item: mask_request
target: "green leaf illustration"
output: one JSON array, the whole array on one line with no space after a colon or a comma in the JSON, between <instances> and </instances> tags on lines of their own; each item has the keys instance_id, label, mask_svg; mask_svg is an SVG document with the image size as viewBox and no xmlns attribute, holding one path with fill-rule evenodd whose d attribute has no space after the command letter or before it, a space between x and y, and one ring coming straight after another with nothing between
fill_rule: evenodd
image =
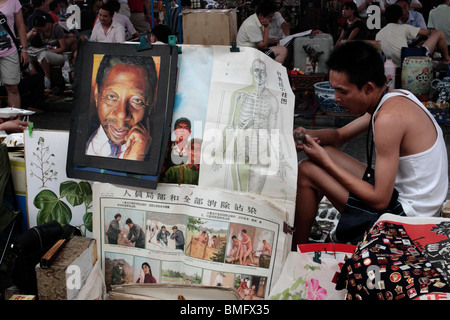
<instances>
[{"instance_id":1,"label":"green leaf illustration","mask_svg":"<svg viewBox=\"0 0 450 320\"><path fill-rule=\"evenodd\" d=\"M43 190L36 196L33 202L34 206L39 209L37 216L37 224L39 225L50 221L55 220L64 225L69 223L72 218L72 214L70 208L62 201L57 197L55 193L50 190Z\"/></svg>"},{"instance_id":2,"label":"green leaf illustration","mask_svg":"<svg viewBox=\"0 0 450 320\"><path fill-rule=\"evenodd\" d=\"M85 226L91 233L93 230L93 226L92 228L93 223L92 218L92 212L87 212L83 217L83 221L85 225Z\"/></svg>"},{"instance_id":3,"label":"green leaf illustration","mask_svg":"<svg viewBox=\"0 0 450 320\"><path fill-rule=\"evenodd\" d=\"M302 292L300 291L301 292L294 293L292 296L292 300L304 300L304 298L302 296Z\"/></svg>"},{"instance_id":4,"label":"green leaf illustration","mask_svg":"<svg viewBox=\"0 0 450 320\"><path fill-rule=\"evenodd\" d=\"M81 205L84 201L85 197L85 189L78 184L77 182L73 181L65 181L60 184L60 193L61 197L66 197L67 201L73 206Z\"/></svg>"},{"instance_id":5,"label":"green leaf illustration","mask_svg":"<svg viewBox=\"0 0 450 320\"><path fill-rule=\"evenodd\" d=\"M84 203L88 205L92 202L92 191L91 184L85 181L82 181L79 183L79 187L83 190L84 194Z\"/></svg>"},{"instance_id":6,"label":"green leaf illustration","mask_svg":"<svg viewBox=\"0 0 450 320\"><path fill-rule=\"evenodd\" d=\"M291 290L296 290L299 286L299 285L307 283L306 282L306 280L304 278L300 277L295 280L295 281L292 285L290 289Z\"/></svg>"}]
</instances>

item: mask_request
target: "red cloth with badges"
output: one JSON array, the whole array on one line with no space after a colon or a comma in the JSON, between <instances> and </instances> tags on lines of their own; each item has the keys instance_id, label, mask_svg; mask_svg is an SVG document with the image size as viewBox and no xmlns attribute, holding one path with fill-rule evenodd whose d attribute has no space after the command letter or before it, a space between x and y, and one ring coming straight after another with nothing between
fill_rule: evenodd
<instances>
[{"instance_id":1,"label":"red cloth with badges","mask_svg":"<svg viewBox=\"0 0 450 320\"><path fill-rule=\"evenodd\" d=\"M364 239L357 247L352 257L346 260L338 280L337 289L347 289L346 300L401 300L418 299L425 295L434 295L433 298L449 299L450 287L447 282L447 273L437 261L430 261L430 250L423 250L420 246L417 238L411 239L404 225L387 221L379 221L371 229ZM440 228L435 226L433 230L440 233Z\"/></svg>"}]
</instances>

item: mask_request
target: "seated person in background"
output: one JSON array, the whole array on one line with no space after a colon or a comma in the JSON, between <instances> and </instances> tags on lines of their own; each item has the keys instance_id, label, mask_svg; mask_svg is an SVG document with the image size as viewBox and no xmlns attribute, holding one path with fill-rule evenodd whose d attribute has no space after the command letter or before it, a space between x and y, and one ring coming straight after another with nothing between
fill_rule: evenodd
<instances>
[{"instance_id":1,"label":"seated person in background","mask_svg":"<svg viewBox=\"0 0 450 320\"><path fill-rule=\"evenodd\" d=\"M95 42L120 43L125 41L125 30L123 26L118 22L113 19L115 12L114 7L109 3L107 3L102 5L99 11L98 18L98 22L94 26L90 37L90 41Z\"/></svg>"},{"instance_id":2,"label":"seated person in background","mask_svg":"<svg viewBox=\"0 0 450 320\"><path fill-rule=\"evenodd\" d=\"M410 0L398 0L396 4L402 8L402 15L400 19L400 24L408 24L417 27L425 29L427 29L427 28L423 15L419 12L411 9Z\"/></svg>"},{"instance_id":3,"label":"seated person in background","mask_svg":"<svg viewBox=\"0 0 450 320\"><path fill-rule=\"evenodd\" d=\"M168 38L172 33L170 28L166 25L162 24L157 24L152 30L150 39L152 44L168 44Z\"/></svg>"},{"instance_id":4,"label":"seated person in background","mask_svg":"<svg viewBox=\"0 0 450 320\"><path fill-rule=\"evenodd\" d=\"M282 15L279 11L275 11L274 17L270 23L269 36L269 41L273 44L275 45L279 43L279 42L282 38L290 35L290 29L288 24L285 20Z\"/></svg>"},{"instance_id":5,"label":"seated person in background","mask_svg":"<svg viewBox=\"0 0 450 320\"><path fill-rule=\"evenodd\" d=\"M56 0L55 0L49 3L49 10L48 12L52 17L54 21L54 22L58 23L60 20L59 16L58 18L59 9L58 4Z\"/></svg>"},{"instance_id":6,"label":"seated person in background","mask_svg":"<svg viewBox=\"0 0 450 320\"><path fill-rule=\"evenodd\" d=\"M428 36L428 39L421 45L426 48L427 56L431 56L435 50L439 51L442 55L442 63L446 64L450 63L450 59L444 33L440 30L429 30L416 27L406 24L398 24L402 15L402 9L397 5L391 5L386 10L386 15L387 25L376 34L376 40L380 40L381 49L387 57L393 60L397 67L401 67L401 51L402 47L408 47L408 40L416 39L419 36Z\"/></svg>"},{"instance_id":7,"label":"seated person in background","mask_svg":"<svg viewBox=\"0 0 450 320\"><path fill-rule=\"evenodd\" d=\"M127 16L120 13L119 13L121 6L121 5L118 0L110 0L106 2L114 9L114 13L113 20L117 22L124 28L125 32L125 39L128 40L134 38L138 38L139 34L136 30L131 22L131 21ZM99 24L100 24L99 18L98 20L97 18L94 25Z\"/></svg>"},{"instance_id":8,"label":"seated person in background","mask_svg":"<svg viewBox=\"0 0 450 320\"><path fill-rule=\"evenodd\" d=\"M258 49L276 61L283 64L287 56L288 52L287 47L278 45L269 47L269 43L270 23L272 20L276 10L276 4L271 0L262 0L258 5L255 13L250 16L244 21L239 29L237 36L237 45L244 47L252 47Z\"/></svg>"},{"instance_id":9,"label":"seated person in background","mask_svg":"<svg viewBox=\"0 0 450 320\"><path fill-rule=\"evenodd\" d=\"M67 45L63 29L59 24L53 22L52 17L48 14L35 16L33 20L33 28L28 32L27 36L28 40L32 40L37 37L46 49L38 53L36 57L30 58L34 68L42 68L44 75L45 88L51 88L51 81L50 70L51 66L63 66L65 59L63 53L70 50Z\"/></svg>"},{"instance_id":10,"label":"seated person in background","mask_svg":"<svg viewBox=\"0 0 450 320\"><path fill-rule=\"evenodd\" d=\"M300 127L294 130L294 136L298 133L306 134L306 142L296 146L298 151L303 150L308 158L299 163L295 221L295 229L293 245L306 242L317 213L318 205L324 195L342 215L336 230L340 230L346 215L351 214L350 220L366 217L371 217L366 225L355 230L347 229L343 237L362 238L366 229L371 227L381 214L389 212L393 214L411 216L439 216L441 206L446 199L448 187L448 167L447 152L442 130L425 106L411 93L405 90L392 90L387 87L383 61L377 49L372 44L362 41L351 41L343 44L334 49L327 62L330 82L334 89L336 102L341 106L348 108L351 113L360 116L348 124L338 129L327 129L309 130ZM338 147L364 133L370 134L373 138L373 149L376 153L374 170L339 150ZM340 232L336 234L338 240L351 241L342 239ZM372 164L369 155L367 163Z\"/></svg>"},{"instance_id":11,"label":"seated person in background","mask_svg":"<svg viewBox=\"0 0 450 320\"><path fill-rule=\"evenodd\" d=\"M411 0L410 3L410 8L414 10L415 9L420 9L424 6L422 4L419 0ZM397 4L397 0L383 0L385 8L386 8L391 5L396 4Z\"/></svg>"},{"instance_id":12,"label":"seated person in background","mask_svg":"<svg viewBox=\"0 0 450 320\"><path fill-rule=\"evenodd\" d=\"M447 45L450 46L450 0L437 0L438 5L434 9L430 10L428 18L428 28L441 30L444 34L447 42Z\"/></svg>"},{"instance_id":13,"label":"seated person in background","mask_svg":"<svg viewBox=\"0 0 450 320\"><path fill-rule=\"evenodd\" d=\"M285 20L282 15L279 11L275 11L272 21L270 23L269 35L269 39L270 45L276 45L283 37L291 35L290 34L290 28L288 24ZM254 7L255 13L258 6L258 3L262 1L260 0L255 0L254 3Z\"/></svg>"},{"instance_id":14,"label":"seated person in background","mask_svg":"<svg viewBox=\"0 0 450 320\"><path fill-rule=\"evenodd\" d=\"M58 8L58 12L57 14L59 18L64 20L68 17L66 16L67 12L67 9L68 5L67 0L54 0L57 2Z\"/></svg>"},{"instance_id":15,"label":"seated person in background","mask_svg":"<svg viewBox=\"0 0 450 320\"><path fill-rule=\"evenodd\" d=\"M356 5L354 2L349 1L344 3L342 9L342 17L346 20L343 26L343 28L339 38L336 43L336 46L338 46L342 40L364 40L366 36L366 30L365 23L358 17L358 13Z\"/></svg>"},{"instance_id":16,"label":"seated person in background","mask_svg":"<svg viewBox=\"0 0 450 320\"><path fill-rule=\"evenodd\" d=\"M28 31L29 31L34 28L33 20L35 16L44 15L49 14L49 6L46 2L45 0L31 0L31 4L34 9L32 13L28 17L27 21Z\"/></svg>"}]
</instances>

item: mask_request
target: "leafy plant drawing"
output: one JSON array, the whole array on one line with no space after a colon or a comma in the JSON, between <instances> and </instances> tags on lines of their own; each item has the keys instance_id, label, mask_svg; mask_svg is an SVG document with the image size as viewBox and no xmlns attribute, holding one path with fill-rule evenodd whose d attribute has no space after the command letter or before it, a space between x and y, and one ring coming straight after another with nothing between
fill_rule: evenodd
<instances>
[{"instance_id":1,"label":"leafy plant drawing","mask_svg":"<svg viewBox=\"0 0 450 320\"><path fill-rule=\"evenodd\" d=\"M291 286L287 288L282 292L277 294L270 297L270 300L325 300L327 297L327 292L324 288L320 287L318 279L308 279L308 275L312 272L316 270L320 270L320 267L316 267L311 265L305 265L304 268L308 271L304 277L300 277L296 278L294 276L294 281Z\"/></svg>"},{"instance_id":2,"label":"leafy plant drawing","mask_svg":"<svg viewBox=\"0 0 450 320\"><path fill-rule=\"evenodd\" d=\"M86 234L86 230L92 232L92 211L90 210L92 207L92 191L91 186L87 181L82 181L78 183L74 181L65 181L60 184L59 192L60 194L59 198L53 191L47 189L43 190L37 194L33 202L34 206L39 209L37 216L37 224L39 225L54 220L63 225L70 223L72 219L72 212L70 208L62 199L65 199L73 207L79 206L84 204L85 210L83 217L83 224L74 227L79 228L84 237Z\"/></svg>"},{"instance_id":3,"label":"leafy plant drawing","mask_svg":"<svg viewBox=\"0 0 450 320\"><path fill-rule=\"evenodd\" d=\"M31 170L30 176L35 177L40 180L42 184L41 188L46 187L46 182L56 180L57 172L53 170L55 163L53 162L55 155L50 152L50 147L44 145L45 141L44 137L39 137L38 141L38 145L32 153L36 160L30 162Z\"/></svg>"}]
</instances>

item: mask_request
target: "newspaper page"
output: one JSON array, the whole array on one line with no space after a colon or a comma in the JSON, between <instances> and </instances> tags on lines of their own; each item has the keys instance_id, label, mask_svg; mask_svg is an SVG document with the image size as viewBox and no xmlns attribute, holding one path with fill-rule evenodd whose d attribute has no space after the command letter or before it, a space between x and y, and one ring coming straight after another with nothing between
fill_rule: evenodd
<instances>
[{"instance_id":1,"label":"newspaper page","mask_svg":"<svg viewBox=\"0 0 450 320\"><path fill-rule=\"evenodd\" d=\"M214 57L205 127L203 136L202 153L202 162L200 168L199 185L203 187L217 187L223 189L262 195L278 201L284 201L286 205L290 206L295 202L297 177L297 155L293 138L293 120L295 97L290 86L285 67L254 48L240 48L240 52L230 52L229 47L213 46ZM293 224L293 213L289 218L289 222Z\"/></svg>"},{"instance_id":2,"label":"newspaper page","mask_svg":"<svg viewBox=\"0 0 450 320\"><path fill-rule=\"evenodd\" d=\"M98 241L98 248L107 287L117 284L134 283L150 283L184 284L235 287L243 299L266 299L270 289L280 275L286 255L288 236L282 230L288 214L286 208L277 205L265 197L196 186L182 185L160 184L156 190L130 188L95 182L93 186L94 212L94 235Z\"/></svg>"}]
</instances>

